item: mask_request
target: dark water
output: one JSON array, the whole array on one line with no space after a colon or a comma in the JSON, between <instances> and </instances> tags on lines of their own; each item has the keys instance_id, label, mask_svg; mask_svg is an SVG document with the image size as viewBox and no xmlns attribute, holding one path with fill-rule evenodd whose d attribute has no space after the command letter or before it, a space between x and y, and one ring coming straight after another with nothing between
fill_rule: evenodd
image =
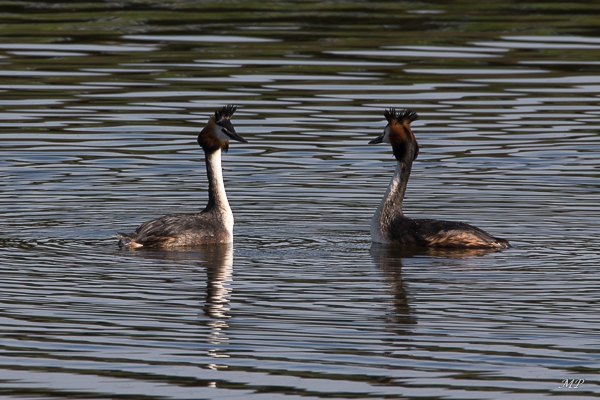
<instances>
[{"instance_id":1,"label":"dark water","mask_svg":"<svg viewBox=\"0 0 600 400\"><path fill-rule=\"evenodd\" d=\"M265 399L356 398L499 399L508 398L600 398L600 216L600 104L600 7L594 2L296 2L139 2L3 2L0 31L0 394L5 398ZM412 125L422 148L408 188L405 210L408 215L468 221L512 242L514 248L498 253L399 250L371 245L368 225L395 167L389 147L365 144L384 129L383 110L391 106L413 108L422 118ZM203 157L194 137L214 109L229 102L240 106L233 123L250 144L233 143L223 162L227 191L236 219L234 244L172 252L118 250L113 234L165 213L198 211L207 202Z\"/></svg>"}]
</instances>

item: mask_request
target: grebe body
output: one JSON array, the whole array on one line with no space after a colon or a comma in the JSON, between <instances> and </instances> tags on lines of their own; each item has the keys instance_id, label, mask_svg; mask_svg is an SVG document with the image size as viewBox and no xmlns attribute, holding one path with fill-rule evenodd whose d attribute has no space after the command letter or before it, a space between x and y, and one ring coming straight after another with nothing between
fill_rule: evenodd
<instances>
[{"instance_id":1,"label":"grebe body","mask_svg":"<svg viewBox=\"0 0 600 400\"><path fill-rule=\"evenodd\" d=\"M141 247L160 247L164 248L219 243L228 243L233 241L233 232L234 218L226 194L223 179L221 163L221 153L228 151L229 139L247 143L245 139L237 134L230 120L236 109L236 106L228 105L223 107L215 112L198 136L198 143L205 153L206 169L209 187L208 191L209 197L208 204L202 212L191 214L170 214L144 223L130 233L117 233L119 240L119 245L132 248Z\"/></svg>"},{"instance_id":2,"label":"grebe body","mask_svg":"<svg viewBox=\"0 0 600 400\"><path fill-rule=\"evenodd\" d=\"M396 169L386 193L373 217L370 230L372 241L378 243L432 247L475 248L481 248L502 249L510 247L509 241L494 237L483 230L463 222L458 222L429 219L412 219L405 216L402 210L402 205L411 171L413 161L418 157L419 147L410 125L414 121L418 119L418 115L409 109L398 112L393 108L383 113L388 123L384 130L383 134L368 143L375 144L384 142L391 144L397 163Z\"/></svg>"}]
</instances>

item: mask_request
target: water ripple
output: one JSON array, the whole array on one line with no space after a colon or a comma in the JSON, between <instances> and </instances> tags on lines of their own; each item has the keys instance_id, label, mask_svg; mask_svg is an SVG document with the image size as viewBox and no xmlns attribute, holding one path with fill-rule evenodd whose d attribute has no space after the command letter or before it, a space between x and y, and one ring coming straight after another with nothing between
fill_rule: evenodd
<instances>
[{"instance_id":1,"label":"water ripple","mask_svg":"<svg viewBox=\"0 0 600 400\"><path fill-rule=\"evenodd\" d=\"M0 44L0 141L0 234L0 391L6 398L249 398L538 398L561 395L571 398L599 398L597 294L600 228L598 222L599 82L595 49L600 45L589 4L570 2L567 13L556 13L561 3L534 12L487 3L449 7L383 3L245 4L224 8L180 2L153 3L43 3L6 5L4 35L16 42ZM413 108L421 118L412 125L421 149L407 189L403 212L412 217L464 220L510 240L514 247L504 252L391 248L370 243L369 222L396 168L390 147L366 144L385 129L384 108ZM227 191L236 219L234 244L170 251L118 249L114 232L132 230L142 222L164 214L199 212L208 201L204 161L195 136L218 106L230 103L239 105L232 122L249 143L233 142L222 160ZM561 388L564 379L585 379L578 388ZM549 35L509 35L505 32L553 32Z\"/></svg>"}]
</instances>

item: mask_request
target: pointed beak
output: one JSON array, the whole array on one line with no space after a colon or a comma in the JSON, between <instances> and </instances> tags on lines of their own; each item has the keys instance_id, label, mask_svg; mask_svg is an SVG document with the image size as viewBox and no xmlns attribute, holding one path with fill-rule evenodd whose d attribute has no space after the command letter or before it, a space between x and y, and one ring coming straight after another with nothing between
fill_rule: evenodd
<instances>
[{"instance_id":1,"label":"pointed beak","mask_svg":"<svg viewBox=\"0 0 600 400\"><path fill-rule=\"evenodd\" d=\"M231 139L236 141L244 143L248 143L248 141L239 135L233 130L230 130L226 128L222 128L222 132L226 135Z\"/></svg>"},{"instance_id":2,"label":"pointed beak","mask_svg":"<svg viewBox=\"0 0 600 400\"><path fill-rule=\"evenodd\" d=\"M382 143L385 136L385 132L379 136L372 140L367 143L369 144L377 144Z\"/></svg>"}]
</instances>

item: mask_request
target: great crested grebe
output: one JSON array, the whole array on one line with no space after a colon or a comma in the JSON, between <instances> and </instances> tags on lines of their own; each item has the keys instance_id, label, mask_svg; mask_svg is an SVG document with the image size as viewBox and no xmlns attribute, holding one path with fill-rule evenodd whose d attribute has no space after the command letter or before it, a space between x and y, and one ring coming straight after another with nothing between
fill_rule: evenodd
<instances>
[{"instance_id":1,"label":"great crested grebe","mask_svg":"<svg viewBox=\"0 0 600 400\"><path fill-rule=\"evenodd\" d=\"M373 217L370 230L373 242L392 244L434 247L479 248L502 249L510 247L509 242L503 239L497 238L478 228L465 223L430 219L412 219L405 216L402 211L402 205L413 162L417 158L419 151L419 146L411 129L410 124L419 118L413 110L403 110L398 112L392 108L385 111L384 115L388 123L383 132L380 136L370 141L369 144L387 143L391 144L397 163L395 172L386 193Z\"/></svg>"},{"instance_id":2,"label":"great crested grebe","mask_svg":"<svg viewBox=\"0 0 600 400\"><path fill-rule=\"evenodd\" d=\"M245 139L236 133L230 120L236 110L236 106L228 105L219 109L209 119L206 125L199 134L197 139L198 143L205 153L206 167L208 182L208 204L202 212L193 214L171 214L144 223L130 233L116 233L120 239L118 245L130 247L166 247L189 246L214 243L232 243L234 219L225 191L221 165L221 152L227 152L230 140L248 143Z\"/></svg>"}]
</instances>

